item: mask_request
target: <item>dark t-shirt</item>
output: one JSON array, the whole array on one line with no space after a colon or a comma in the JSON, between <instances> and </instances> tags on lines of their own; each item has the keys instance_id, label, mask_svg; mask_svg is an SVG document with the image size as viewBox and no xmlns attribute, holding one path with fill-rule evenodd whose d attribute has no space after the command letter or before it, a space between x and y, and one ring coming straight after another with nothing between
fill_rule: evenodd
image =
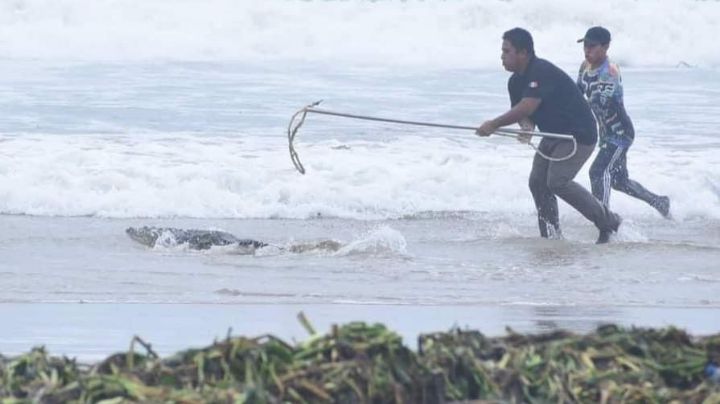
<instances>
[{"instance_id":1,"label":"dark t-shirt","mask_svg":"<svg viewBox=\"0 0 720 404\"><path fill-rule=\"evenodd\" d=\"M551 63L543 59L532 57L524 74L513 73L508 82L508 88L512 106L518 104L523 97L538 98L542 101L539 107L530 117L540 131L561 134L570 134L574 136L578 143L588 145L597 143L597 131L595 119L588 104L574 81L563 71Z\"/></svg>"}]
</instances>

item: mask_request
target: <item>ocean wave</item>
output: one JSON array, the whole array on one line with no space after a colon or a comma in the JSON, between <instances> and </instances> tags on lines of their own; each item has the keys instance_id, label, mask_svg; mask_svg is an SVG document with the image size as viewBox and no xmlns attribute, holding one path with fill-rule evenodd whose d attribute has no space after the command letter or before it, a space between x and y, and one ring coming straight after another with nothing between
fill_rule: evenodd
<instances>
[{"instance_id":1,"label":"ocean wave","mask_svg":"<svg viewBox=\"0 0 720 404\"><path fill-rule=\"evenodd\" d=\"M600 2L589 0L556 0L539 2L534 0L484 0L408 2L376 1L255 1L217 0L195 1L149 0L96 0L89 2L73 0L13 0L0 3L0 53L7 58L102 60L239 60L247 63L292 60L321 63L380 64L455 67L499 66L500 35L507 29L522 25L534 33L538 53L560 63L575 63L583 56L575 41L589 26L600 24L609 27L614 35L612 55L626 66L718 66L720 61L715 42L716 23L720 18L720 2L687 0L640 1L611 0Z\"/></svg>"},{"instance_id":2,"label":"ocean wave","mask_svg":"<svg viewBox=\"0 0 720 404\"><path fill-rule=\"evenodd\" d=\"M320 141L299 145L309 174L302 176L295 171L289 161L286 140L280 138L188 135L167 137L100 135L44 135L0 136L0 214L51 216L91 216L115 218L154 218L183 217L206 218L284 218L307 219L334 217L364 220L403 218L421 219L478 218L485 212L523 222L536 211L526 184L533 153L531 149L510 139L491 139L485 142L469 139L409 136L387 141L347 141L348 150L335 150L336 141ZM673 201L673 214L676 219L720 218L720 207L709 179L715 177L716 154L714 149L696 150L669 159L667 149L643 143L641 153L633 154L632 165L634 172L642 173L642 182L650 189L666 192ZM662 220L653 209L638 201L618 193L613 196L613 206L629 218ZM589 188L586 166L576 180ZM583 221L571 208L562 212ZM403 251L400 244L389 249ZM503 235L512 230L496 229ZM247 154L255 155L253 159L243 158Z\"/></svg>"}]
</instances>

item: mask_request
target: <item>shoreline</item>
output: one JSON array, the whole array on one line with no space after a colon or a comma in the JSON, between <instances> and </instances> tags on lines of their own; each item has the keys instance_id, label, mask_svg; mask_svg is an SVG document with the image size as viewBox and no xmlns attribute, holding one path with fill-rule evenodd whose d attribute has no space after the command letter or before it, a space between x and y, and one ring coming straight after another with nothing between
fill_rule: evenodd
<instances>
[{"instance_id":1,"label":"shoreline","mask_svg":"<svg viewBox=\"0 0 720 404\"><path fill-rule=\"evenodd\" d=\"M150 343L160 355L169 355L191 346L204 346L227 336L229 329L232 335L256 336L270 334L289 341L306 339L308 335L296 317L301 310L320 333L327 332L333 325L357 321L383 324L397 332L411 349L416 349L416 337L424 333L446 331L455 326L479 331L489 336L506 335L506 326L520 333L534 333L561 330L585 334L604 324L657 328L673 326L697 336L708 335L720 331L715 320L720 316L720 308L678 307L513 306L409 305L307 304L213 304L179 303L171 304L123 303L0 303L0 316L6 319L6 326L0 330L0 354L11 356L27 352L33 347L43 345L51 355L64 355L84 361L95 361L117 352L125 351L135 335Z\"/></svg>"}]
</instances>

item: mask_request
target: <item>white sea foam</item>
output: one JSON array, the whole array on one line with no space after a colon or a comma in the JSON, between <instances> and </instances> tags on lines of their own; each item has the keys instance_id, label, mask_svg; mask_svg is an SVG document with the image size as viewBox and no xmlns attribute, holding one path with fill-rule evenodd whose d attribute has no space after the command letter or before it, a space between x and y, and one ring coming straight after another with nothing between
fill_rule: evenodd
<instances>
[{"instance_id":1,"label":"white sea foam","mask_svg":"<svg viewBox=\"0 0 720 404\"><path fill-rule=\"evenodd\" d=\"M387 64L457 67L497 66L499 57L499 38L505 30L517 26L526 27L534 33L539 54L561 63L576 63L579 51L576 41L590 25L606 25L614 34L613 53L624 65L645 66L668 66L685 65L718 66L720 55L716 50L716 24L720 17L720 2L687 0L611 0L600 2L589 0L510 0L487 0L404 2L330 1L142 0L9 0L0 3L0 53L7 58L101 60L235 60L258 63L281 60L298 60L322 63Z\"/></svg>"},{"instance_id":2,"label":"white sea foam","mask_svg":"<svg viewBox=\"0 0 720 404\"><path fill-rule=\"evenodd\" d=\"M388 226L380 226L367 234L351 242L337 251L336 255L340 256L357 255L401 255L406 254L407 243L405 237L398 231Z\"/></svg>"},{"instance_id":3,"label":"white sea foam","mask_svg":"<svg viewBox=\"0 0 720 404\"><path fill-rule=\"evenodd\" d=\"M290 164L285 140L281 138L201 136L187 134L173 137L98 135L42 135L0 136L0 213L9 214L115 217L282 218L311 218L319 215L359 219L393 218L430 212L490 212L509 218L533 214L534 210L527 186L527 177L533 150L510 139L491 139L484 142L468 139L409 136L387 141L346 141L342 149L337 148L338 141L299 142L296 146L309 173L302 177ZM637 147L644 152L632 155L632 169L649 189L668 193L673 201L673 214L680 220L690 217L720 218L720 207L711 180L715 175L716 153L713 149L697 150L668 158L667 150L642 141ZM631 217L660 217L650 207L617 192L613 197L613 206ZM587 187L589 183L586 166L576 178ZM562 208L563 214L576 215L571 209Z\"/></svg>"}]
</instances>

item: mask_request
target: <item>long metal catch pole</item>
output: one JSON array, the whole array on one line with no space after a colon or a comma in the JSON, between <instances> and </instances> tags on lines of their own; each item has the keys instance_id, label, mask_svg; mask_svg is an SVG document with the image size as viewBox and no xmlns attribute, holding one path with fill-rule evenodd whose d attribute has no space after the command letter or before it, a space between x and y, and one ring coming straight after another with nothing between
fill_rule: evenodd
<instances>
[{"instance_id":1,"label":"long metal catch pole","mask_svg":"<svg viewBox=\"0 0 720 404\"><path fill-rule=\"evenodd\" d=\"M321 100L314 103L310 104L299 110L292 117L288 126L288 134L289 150L292 161L295 167L301 174L305 174L305 170L294 147L294 139L299 129L303 125L308 113L313 113L355 119L409 125L460 130L469 130L476 131L477 127L426 122L402 120L361 115L331 111L318 108L316 107L323 101ZM494 132L494 135L517 138L521 135L527 135L569 140L573 141L573 149L571 153L566 156L560 158L556 158L544 155L534 144L528 143L533 149L543 157L551 161L563 161L573 157L577 149L577 144L575 139L572 135L542 132L528 131L502 127Z\"/></svg>"}]
</instances>

